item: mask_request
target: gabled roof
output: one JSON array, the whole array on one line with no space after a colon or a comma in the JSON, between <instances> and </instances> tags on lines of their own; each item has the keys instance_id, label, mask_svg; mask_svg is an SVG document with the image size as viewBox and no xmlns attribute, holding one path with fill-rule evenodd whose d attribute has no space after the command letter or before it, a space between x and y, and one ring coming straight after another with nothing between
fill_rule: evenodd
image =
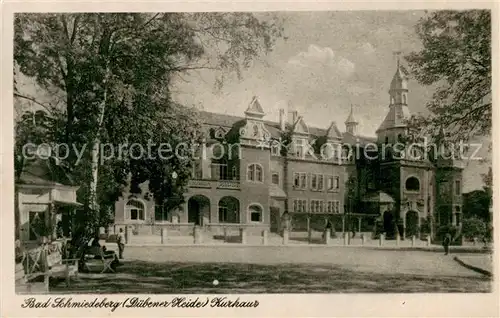
<instances>
[{"instance_id":1,"label":"gabled roof","mask_svg":"<svg viewBox=\"0 0 500 318\"><path fill-rule=\"evenodd\" d=\"M297 133L308 134L309 134L309 129L304 120L302 116L299 116L299 117L293 126L293 132Z\"/></svg>"},{"instance_id":2,"label":"gabled roof","mask_svg":"<svg viewBox=\"0 0 500 318\"><path fill-rule=\"evenodd\" d=\"M333 120L326 132L326 135L327 139L342 139L342 135L335 122Z\"/></svg>"}]
</instances>

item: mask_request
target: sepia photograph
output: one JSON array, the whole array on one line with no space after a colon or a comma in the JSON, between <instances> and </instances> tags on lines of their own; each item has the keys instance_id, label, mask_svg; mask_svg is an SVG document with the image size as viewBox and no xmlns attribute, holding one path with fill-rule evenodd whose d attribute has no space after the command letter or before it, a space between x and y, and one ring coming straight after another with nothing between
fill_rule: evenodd
<instances>
[{"instance_id":1,"label":"sepia photograph","mask_svg":"<svg viewBox=\"0 0 500 318\"><path fill-rule=\"evenodd\" d=\"M50 301L52 307L77 308L98 306L102 299L75 300L73 294L171 294L176 307L229 307L258 307L260 298L239 297L244 294L286 294L493 293L493 283L492 12L486 9L448 10L375 10L216 12L16 12L13 18L13 156L15 245L7 247L15 252L15 294L25 295L23 307L38 308ZM116 307L163 307L158 300L129 296ZM43 299L28 295L60 295ZM201 294L214 294L211 299L197 297Z\"/></svg>"}]
</instances>

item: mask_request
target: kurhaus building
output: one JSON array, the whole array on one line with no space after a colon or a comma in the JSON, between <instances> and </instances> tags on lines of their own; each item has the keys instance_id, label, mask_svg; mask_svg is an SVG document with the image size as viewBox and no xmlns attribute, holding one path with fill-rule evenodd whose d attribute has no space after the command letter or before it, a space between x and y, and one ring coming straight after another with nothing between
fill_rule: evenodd
<instances>
[{"instance_id":1,"label":"kurhaus building","mask_svg":"<svg viewBox=\"0 0 500 318\"><path fill-rule=\"evenodd\" d=\"M391 146L404 141L408 131L406 120L410 117L407 80L398 64L390 86L388 113L372 139L357 134L358 123L352 109L345 123L345 132L341 132L334 120L326 129L309 127L302 116L293 110L280 110L279 122L264 121L265 110L255 96L242 117L200 111L207 142L200 150L200 159L195 162L183 205L177 211L163 211L154 205L154 199L148 195L146 184L142 194L125 193L115 206L115 224L136 226L158 224L198 225L215 233L228 226L247 227L249 233L257 233L264 229L276 232L280 230L285 219L291 219L291 227L297 231L324 227L326 218L330 218L338 230L371 231L377 219L389 235L397 222L401 223L406 235L417 234L423 224L432 218L431 225L460 225L462 208L462 168L456 161L421 155L425 152L417 147L409 147L397 155Z\"/></svg>"}]
</instances>

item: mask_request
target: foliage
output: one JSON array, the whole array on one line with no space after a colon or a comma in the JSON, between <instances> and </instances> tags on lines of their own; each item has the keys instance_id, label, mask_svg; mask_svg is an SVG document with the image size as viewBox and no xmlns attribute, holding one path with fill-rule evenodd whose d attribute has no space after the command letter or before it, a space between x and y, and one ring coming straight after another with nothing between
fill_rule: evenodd
<instances>
[{"instance_id":1,"label":"foliage","mask_svg":"<svg viewBox=\"0 0 500 318\"><path fill-rule=\"evenodd\" d=\"M490 219L489 210L491 198L491 194L483 190L475 190L464 194L463 199L463 211L464 217L476 217L482 220L487 221Z\"/></svg>"},{"instance_id":2,"label":"foliage","mask_svg":"<svg viewBox=\"0 0 500 318\"><path fill-rule=\"evenodd\" d=\"M492 116L491 91L491 13L487 10L471 10L457 11L441 10L429 13L419 21L416 27L417 33L423 44L422 51L410 53L406 58L415 77L422 85L435 85L439 86L432 99L427 106L431 113L430 117L418 116L413 119L419 127L425 127L436 135L442 126L453 132L453 137L457 140L466 140L473 135L486 135L490 133Z\"/></svg>"},{"instance_id":3,"label":"foliage","mask_svg":"<svg viewBox=\"0 0 500 318\"><path fill-rule=\"evenodd\" d=\"M81 185L77 199L85 205L83 216L88 232L96 228L108 210L120 196L124 186L130 181L132 189L138 189L138 184L147 181L159 205L164 205L167 197L171 208L180 204L191 169L192 159L188 151L184 158L172 156L168 159L138 157L139 149L117 153L118 145L145 144L152 141L152 154L157 151L160 143L169 143L173 149L183 141L189 147L200 138L200 125L193 110L173 102L170 89L176 76L196 69L213 69L220 72L215 85L220 87L225 76L234 72L240 77L242 68L246 68L255 57L271 50L275 41L282 33L281 22L269 15L260 19L249 13L62 13L26 14L15 15L14 55L17 71L36 80L37 85L57 103L63 102L64 107L58 108L53 105L46 105L18 90L16 77L14 95L20 100L28 101L43 107L57 119L57 124L40 134L40 142L62 143L84 150L82 160L78 161L76 153L72 151L66 161L77 183ZM23 127L16 136L16 159L19 155L19 146L35 136L28 126ZM171 177L173 170L179 176L174 182ZM97 161L104 156L111 159Z\"/></svg>"},{"instance_id":4,"label":"foliage","mask_svg":"<svg viewBox=\"0 0 500 318\"><path fill-rule=\"evenodd\" d=\"M487 223L482 220L476 217L469 217L471 218L467 218L463 219L462 224L462 233L465 238L469 239L478 238L482 238L486 236L487 234Z\"/></svg>"},{"instance_id":5,"label":"foliage","mask_svg":"<svg viewBox=\"0 0 500 318\"><path fill-rule=\"evenodd\" d=\"M459 231L458 227L457 227L453 225L443 225L439 227L438 227L436 232L435 239L436 241L441 242L442 242L446 234L448 233L450 234L452 238L452 243L449 245L455 245L460 244L460 238L461 234Z\"/></svg>"}]
</instances>

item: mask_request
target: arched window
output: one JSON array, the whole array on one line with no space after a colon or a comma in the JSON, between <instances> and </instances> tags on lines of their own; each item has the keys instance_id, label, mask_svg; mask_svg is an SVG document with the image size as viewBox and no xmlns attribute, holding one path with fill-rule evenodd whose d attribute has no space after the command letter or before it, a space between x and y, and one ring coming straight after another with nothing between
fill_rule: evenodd
<instances>
[{"instance_id":1,"label":"arched window","mask_svg":"<svg viewBox=\"0 0 500 318\"><path fill-rule=\"evenodd\" d=\"M258 205L254 204L249 207L250 221L253 222L262 222L262 208Z\"/></svg>"},{"instance_id":2,"label":"arched window","mask_svg":"<svg viewBox=\"0 0 500 318\"><path fill-rule=\"evenodd\" d=\"M420 189L420 184L419 180L415 177L409 177L406 181L405 186L407 191L419 191Z\"/></svg>"},{"instance_id":3,"label":"arched window","mask_svg":"<svg viewBox=\"0 0 500 318\"><path fill-rule=\"evenodd\" d=\"M145 208L144 204L140 201L134 199L130 199L127 203L125 207L125 214L128 219L133 220L145 220Z\"/></svg>"},{"instance_id":4,"label":"arched window","mask_svg":"<svg viewBox=\"0 0 500 318\"><path fill-rule=\"evenodd\" d=\"M388 144L389 140L389 139L386 135L385 140L385 144Z\"/></svg>"},{"instance_id":5,"label":"arched window","mask_svg":"<svg viewBox=\"0 0 500 318\"><path fill-rule=\"evenodd\" d=\"M220 199L218 206L219 206L218 210L219 214L219 223L239 223L239 200L233 197L227 196Z\"/></svg>"},{"instance_id":6,"label":"arched window","mask_svg":"<svg viewBox=\"0 0 500 318\"><path fill-rule=\"evenodd\" d=\"M273 173L272 176L272 183L278 185L279 185L279 174L277 173Z\"/></svg>"},{"instance_id":7,"label":"arched window","mask_svg":"<svg viewBox=\"0 0 500 318\"><path fill-rule=\"evenodd\" d=\"M247 169L247 178L250 182L251 181L263 182L263 170L261 165L257 164L250 164Z\"/></svg>"}]
</instances>

